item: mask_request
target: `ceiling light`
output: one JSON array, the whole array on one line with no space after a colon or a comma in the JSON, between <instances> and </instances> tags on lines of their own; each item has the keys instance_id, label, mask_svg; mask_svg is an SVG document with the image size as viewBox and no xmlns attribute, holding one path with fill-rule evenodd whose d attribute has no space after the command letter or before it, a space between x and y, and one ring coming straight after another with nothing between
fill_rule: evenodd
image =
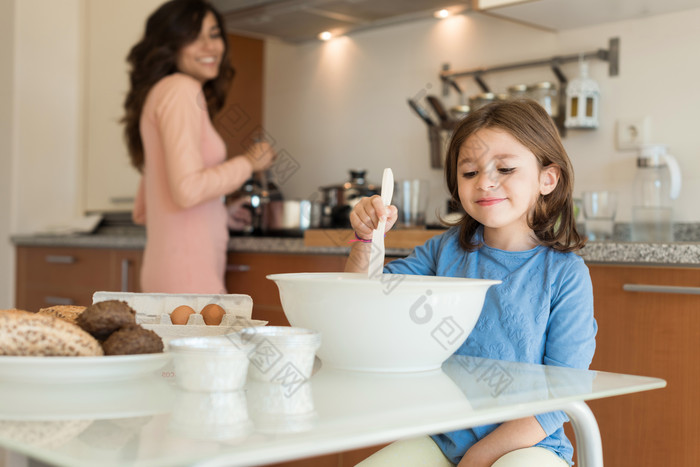
<instances>
[{"instance_id":1,"label":"ceiling light","mask_svg":"<svg viewBox=\"0 0 700 467\"><path fill-rule=\"evenodd\" d=\"M331 39L333 37L332 33L328 31L323 31L325 32L321 32L318 36L319 39L323 41L327 41Z\"/></svg>"},{"instance_id":2,"label":"ceiling light","mask_svg":"<svg viewBox=\"0 0 700 467\"><path fill-rule=\"evenodd\" d=\"M440 19L449 17L450 16L450 12L446 9L442 9L438 11L436 11L433 16Z\"/></svg>"}]
</instances>

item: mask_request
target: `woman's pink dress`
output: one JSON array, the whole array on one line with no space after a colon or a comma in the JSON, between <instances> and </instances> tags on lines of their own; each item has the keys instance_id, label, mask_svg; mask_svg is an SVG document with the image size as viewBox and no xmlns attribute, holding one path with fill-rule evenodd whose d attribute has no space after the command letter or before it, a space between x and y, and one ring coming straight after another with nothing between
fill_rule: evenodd
<instances>
[{"instance_id":1,"label":"woman's pink dress","mask_svg":"<svg viewBox=\"0 0 700 467\"><path fill-rule=\"evenodd\" d=\"M245 157L236 157L225 162L226 145L211 123L200 83L188 75L176 73L161 79L149 92L143 110L140 123L145 159L144 172L136 198L133 216L136 223L146 223L147 237L141 273L142 292L187 293L226 293L224 279L228 238L227 215L222 196L239 188L252 175L252 166Z\"/></svg>"}]
</instances>

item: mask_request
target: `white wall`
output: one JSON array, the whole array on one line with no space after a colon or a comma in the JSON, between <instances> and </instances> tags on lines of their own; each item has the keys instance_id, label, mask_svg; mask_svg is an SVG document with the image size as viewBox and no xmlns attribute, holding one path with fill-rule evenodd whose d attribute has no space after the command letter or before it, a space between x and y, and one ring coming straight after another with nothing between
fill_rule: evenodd
<instances>
[{"instance_id":1,"label":"white wall","mask_svg":"<svg viewBox=\"0 0 700 467\"><path fill-rule=\"evenodd\" d=\"M700 60L697 49L700 44L700 29L696 26L700 20L700 8L634 21L627 21L569 31L560 35L561 50L570 50L580 46L595 47L596 40L602 45L606 37L619 36L621 41L620 77L606 78L596 75L602 86L601 111L601 129L591 133L580 132L564 142L574 161L577 177L577 191L602 187L617 187L623 196L620 217L629 221L636 151L615 151L615 120L619 118L650 116L651 142L669 144L669 152L677 156L682 170L683 188L675 206L677 220L700 222L700 208L697 202L700 197L700 139L697 134L700 127L700 88L697 81L700 74Z\"/></svg>"},{"instance_id":2,"label":"white wall","mask_svg":"<svg viewBox=\"0 0 700 467\"><path fill-rule=\"evenodd\" d=\"M9 241L9 234L34 232L46 226L58 224L77 216L79 206L79 172L83 139L81 131L82 91L82 36L84 0L63 0L59 2L43 0L2 0L0 6L0 57L12 66L2 68L0 75L0 150L2 157L0 164L0 207L3 217L0 250L0 307L14 306L14 248Z\"/></svg>"},{"instance_id":3,"label":"white wall","mask_svg":"<svg viewBox=\"0 0 700 467\"><path fill-rule=\"evenodd\" d=\"M0 70L0 309L12 307L12 295L14 272L14 251L9 239L11 229L12 213L11 193L13 141L13 78L14 66L2 66ZM15 0L0 0L0 63L12 64L14 60L14 26Z\"/></svg>"},{"instance_id":4,"label":"white wall","mask_svg":"<svg viewBox=\"0 0 700 467\"><path fill-rule=\"evenodd\" d=\"M78 207L80 158L82 149L81 117L82 105L82 77L81 46L83 0L62 0L58 2L42 0L22 0L16 2L15 29L15 112L16 138L14 161L18 177L13 187L15 199L15 232L33 232L47 225L58 224L77 215Z\"/></svg>"},{"instance_id":5,"label":"white wall","mask_svg":"<svg viewBox=\"0 0 700 467\"><path fill-rule=\"evenodd\" d=\"M696 135L700 122L700 89L697 84L700 62L692 53L695 44L700 44L700 8L679 13L560 32L545 31L474 13L440 21L432 19L358 34L324 43L292 46L271 40L267 46L265 119L267 132L300 164L300 169L281 186L286 197L309 197L318 186L343 181L349 168L368 168L370 181L380 182L383 167L392 167L397 178L428 178L433 185L429 220L436 208L444 209L445 194L441 170L430 169L425 125L409 111L405 98L425 93L441 94L438 76L442 63L449 62L453 69L465 69L607 48L610 37L621 37L620 76L608 77L606 62L590 62L590 73L601 86L601 127L595 131L571 131L564 142L576 169L575 194L587 189L601 188L616 189L622 194L618 220L630 220L631 184L635 169L635 152L617 152L614 144L615 120L626 117L650 116L653 141L667 143L683 167L684 187L675 208L678 221L700 221L700 210L694 200L700 198L700 144ZM494 90L504 90L510 84L555 80L552 72L543 68L489 75L485 78ZM562 68L571 79L577 75L579 67L573 63ZM473 81L461 81L468 95L479 91ZM457 103L454 91L447 103Z\"/></svg>"}]
</instances>

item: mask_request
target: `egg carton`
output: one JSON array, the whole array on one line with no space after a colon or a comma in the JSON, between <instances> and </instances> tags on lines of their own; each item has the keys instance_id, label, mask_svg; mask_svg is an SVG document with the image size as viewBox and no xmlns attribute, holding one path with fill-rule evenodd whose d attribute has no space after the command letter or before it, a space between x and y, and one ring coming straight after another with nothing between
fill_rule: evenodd
<instances>
[{"instance_id":1,"label":"egg carton","mask_svg":"<svg viewBox=\"0 0 700 467\"><path fill-rule=\"evenodd\" d=\"M180 294L113 292L98 291L93 294L93 303L111 300L119 300L125 302L136 311L136 323L147 329L154 331L160 336L167 348L170 340L182 337L197 337L221 335L239 331L248 327L267 325L267 321L255 320L251 318L253 303L250 296L242 294ZM206 325L200 312L207 304L219 304L226 312L219 325ZM188 305L196 312L188 317L187 325L173 325L170 319L170 312L182 305Z\"/></svg>"}]
</instances>

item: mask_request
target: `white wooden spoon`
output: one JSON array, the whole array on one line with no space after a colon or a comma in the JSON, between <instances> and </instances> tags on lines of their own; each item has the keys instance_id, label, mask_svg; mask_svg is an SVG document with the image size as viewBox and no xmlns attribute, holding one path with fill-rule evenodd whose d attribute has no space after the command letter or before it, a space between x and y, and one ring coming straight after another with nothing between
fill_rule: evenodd
<instances>
[{"instance_id":1,"label":"white wooden spoon","mask_svg":"<svg viewBox=\"0 0 700 467\"><path fill-rule=\"evenodd\" d=\"M380 219L377 229L373 230L368 271L368 277L372 278L376 277L380 277L383 272L385 252L384 240L386 221L386 216ZM383 173L381 189L381 199L386 208L391 204L394 187L394 179L392 170L389 168L385 168Z\"/></svg>"}]
</instances>

